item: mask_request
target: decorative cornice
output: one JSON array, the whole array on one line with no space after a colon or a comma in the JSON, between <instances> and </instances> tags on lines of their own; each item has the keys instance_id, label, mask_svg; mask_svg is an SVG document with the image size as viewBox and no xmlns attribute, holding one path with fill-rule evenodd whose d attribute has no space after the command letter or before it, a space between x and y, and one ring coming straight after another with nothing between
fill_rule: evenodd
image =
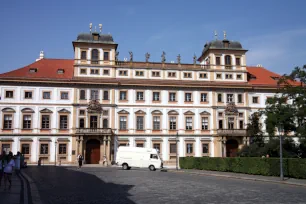
<instances>
[{"instance_id":1,"label":"decorative cornice","mask_svg":"<svg viewBox=\"0 0 306 204\"><path fill-rule=\"evenodd\" d=\"M147 113L141 110L139 110L134 113L136 114L141 114L145 115Z\"/></svg>"},{"instance_id":2,"label":"decorative cornice","mask_svg":"<svg viewBox=\"0 0 306 204\"><path fill-rule=\"evenodd\" d=\"M186 115L196 115L191 111L187 111L183 114Z\"/></svg>"},{"instance_id":3,"label":"decorative cornice","mask_svg":"<svg viewBox=\"0 0 306 204\"><path fill-rule=\"evenodd\" d=\"M34 113L35 111L33 109L29 108L25 108L20 111L23 113Z\"/></svg>"},{"instance_id":4,"label":"decorative cornice","mask_svg":"<svg viewBox=\"0 0 306 204\"><path fill-rule=\"evenodd\" d=\"M176 111L174 110L172 110L168 112L168 115L178 115L180 114Z\"/></svg>"},{"instance_id":5,"label":"decorative cornice","mask_svg":"<svg viewBox=\"0 0 306 204\"><path fill-rule=\"evenodd\" d=\"M2 109L2 112L6 112L15 113L16 111L14 109L10 108L6 108Z\"/></svg>"},{"instance_id":6,"label":"decorative cornice","mask_svg":"<svg viewBox=\"0 0 306 204\"><path fill-rule=\"evenodd\" d=\"M155 110L150 113L152 114L159 115L163 115L163 113L162 112L158 110Z\"/></svg>"},{"instance_id":7,"label":"decorative cornice","mask_svg":"<svg viewBox=\"0 0 306 204\"><path fill-rule=\"evenodd\" d=\"M58 113L69 113L70 115L71 112L64 108L64 109L59 110Z\"/></svg>"},{"instance_id":8,"label":"decorative cornice","mask_svg":"<svg viewBox=\"0 0 306 204\"><path fill-rule=\"evenodd\" d=\"M129 114L129 112L125 110L122 110L117 113L119 114Z\"/></svg>"},{"instance_id":9,"label":"decorative cornice","mask_svg":"<svg viewBox=\"0 0 306 204\"><path fill-rule=\"evenodd\" d=\"M209 112L205 111L204 111L199 114L201 115L211 115Z\"/></svg>"},{"instance_id":10,"label":"decorative cornice","mask_svg":"<svg viewBox=\"0 0 306 204\"><path fill-rule=\"evenodd\" d=\"M40 113L52 113L54 112L46 108L41 110L40 109Z\"/></svg>"}]
</instances>

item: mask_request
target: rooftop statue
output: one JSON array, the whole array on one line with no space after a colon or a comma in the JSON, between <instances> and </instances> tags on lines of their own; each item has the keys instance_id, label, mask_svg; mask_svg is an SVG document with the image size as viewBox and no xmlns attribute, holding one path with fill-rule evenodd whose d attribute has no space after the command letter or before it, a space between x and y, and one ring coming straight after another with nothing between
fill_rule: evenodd
<instances>
[{"instance_id":1,"label":"rooftop statue","mask_svg":"<svg viewBox=\"0 0 306 204\"><path fill-rule=\"evenodd\" d=\"M149 62L150 54L147 52L145 55L146 62L148 63Z\"/></svg>"},{"instance_id":2,"label":"rooftop statue","mask_svg":"<svg viewBox=\"0 0 306 204\"><path fill-rule=\"evenodd\" d=\"M131 51L129 51L130 58L130 62L133 62L133 52Z\"/></svg>"},{"instance_id":3,"label":"rooftop statue","mask_svg":"<svg viewBox=\"0 0 306 204\"><path fill-rule=\"evenodd\" d=\"M181 64L181 58L180 53L177 57L177 63L180 64Z\"/></svg>"},{"instance_id":4,"label":"rooftop statue","mask_svg":"<svg viewBox=\"0 0 306 204\"><path fill-rule=\"evenodd\" d=\"M166 54L163 50L161 57L162 58L161 61L163 63L167 62L166 61L166 57L165 56Z\"/></svg>"}]
</instances>

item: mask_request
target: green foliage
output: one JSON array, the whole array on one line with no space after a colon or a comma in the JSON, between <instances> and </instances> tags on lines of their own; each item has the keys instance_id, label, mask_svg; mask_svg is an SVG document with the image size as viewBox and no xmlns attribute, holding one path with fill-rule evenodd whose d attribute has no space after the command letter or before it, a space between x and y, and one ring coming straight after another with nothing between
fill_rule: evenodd
<instances>
[{"instance_id":1,"label":"green foliage","mask_svg":"<svg viewBox=\"0 0 306 204\"><path fill-rule=\"evenodd\" d=\"M263 143L263 139L262 124L260 122L261 113L259 112L255 112L250 116L249 121L250 121L248 125L247 123L247 136L251 138L251 143L256 143L258 145L262 145Z\"/></svg>"},{"instance_id":2,"label":"green foliage","mask_svg":"<svg viewBox=\"0 0 306 204\"><path fill-rule=\"evenodd\" d=\"M215 171L230 172L250 174L258 175L271 176L280 176L279 158L269 158L247 157L222 158L210 157L180 157L180 167L183 169L191 169L208 170ZM285 158L283 161L284 172L284 176L288 177L297 178L302 178L306 179L306 159L291 159Z\"/></svg>"}]
</instances>

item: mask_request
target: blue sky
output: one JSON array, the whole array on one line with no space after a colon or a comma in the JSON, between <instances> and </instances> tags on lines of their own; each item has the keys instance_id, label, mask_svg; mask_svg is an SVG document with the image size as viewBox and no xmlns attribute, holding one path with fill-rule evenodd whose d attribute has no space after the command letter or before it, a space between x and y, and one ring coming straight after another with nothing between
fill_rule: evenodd
<instances>
[{"instance_id":1,"label":"blue sky","mask_svg":"<svg viewBox=\"0 0 306 204\"><path fill-rule=\"evenodd\" d=\"M118 44L119 58L129 57L128 51L134 51L134 60L143 61L145 52L150 52L152 61L160 61L161 52L165 50L167 61L175 60L179 53L182 57L182 62L191 63L194 53L199 57L206 42L214 39L214 30L218 30L219 38L223 37L221 32L226 31L228 39L240 41L244 48L248 49L247 58L247 65L253 65L260 64L269 69L280 74L287 73L294 67L306 64L306 1L300 0L258 0L250 1L244 0L206 1L202 0L194 1L179 0L175 1L143 1L122 0L105 1L101 0L97 1L62 0L42 1L26 0L28 1L2 1L0 9L0 43L2 48L0 52L1 59L0 69L1 73L22 67L33 62L38 57L40 50L44 51L47 58L73 58L73 52L72 41L76 39L78 32L89 32L89 23L91 22L98 27L99 22L103 24L103 33L111 33Z\"/></svg>"}]
</instances>

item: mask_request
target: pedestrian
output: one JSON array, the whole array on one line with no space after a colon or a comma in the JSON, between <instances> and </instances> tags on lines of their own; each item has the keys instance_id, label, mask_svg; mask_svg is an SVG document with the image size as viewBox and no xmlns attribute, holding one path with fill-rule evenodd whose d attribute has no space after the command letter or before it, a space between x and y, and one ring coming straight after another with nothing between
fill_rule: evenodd
<instances>
[{"instance_id":1,"label":"pedestrian","mask_svg":"<svg viewBox=\"0 0 306 204\"><path fill-rule=\"evenodd\" d=\"M104 167L106 163L107 164L106 154L105 156L104 154L103 159L103 163Z\"/></svg>"},{"instance_id":2,"label":"pedestrian","mask_svg":"<svg viewBox=\"0 0 306 204\"><path fill-rule=\"evenodd\" d=\"M21 165L20 166L21 159L21 155L19 151L18 151L16 156L15 157L15 171L17 175L19 174Z\"/></svg>"},{"instance_id":3,"label":"pedestrian","mask_svg":"<svg viewBox=\"0 0 306 204\"><path fill-rule=\"evenodd\" d=\"M0 156L0 187L2 183L3 171L4 161L3 161L5 156L4 153L6 152L3 152Z\"/></svg>"},{"instance_id":4,"label":"pedestrian","mask_svg":"<svg viewBox=\"0 0 306 204\"><path fill-rule=\"evenodd\" d=\"M77 157L78 163L78 169L80 169L82 165L83 159L83 157L80 153Z\"/></svg>"},{"instance_id":5,"label":"pedestrian","mask_svg":"<svg viewBox=\"0 0 306 204\"><path fill-rule=\"evenodd\" d=\"M5 166L3 172L4 170L4 185L6 189L7 180L9 183L9 188L11 188L12 183L11 179L15 164L15 161L14 161L12 153L10 152L7 158L7 164Z\"/></svg>"}]
</instances>

